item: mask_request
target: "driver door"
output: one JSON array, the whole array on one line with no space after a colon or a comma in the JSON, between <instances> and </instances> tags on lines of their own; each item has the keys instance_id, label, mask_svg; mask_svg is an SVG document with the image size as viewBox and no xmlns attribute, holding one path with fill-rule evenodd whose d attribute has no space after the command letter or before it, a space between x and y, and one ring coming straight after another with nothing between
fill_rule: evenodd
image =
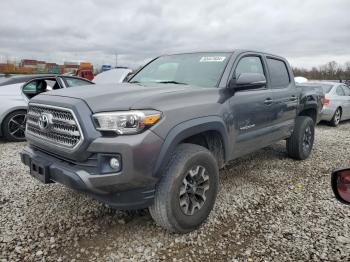
<instances>
[{"instance_id":1,"label":"driver door","mask_svg":"<svg viewBox=\"0 0 350 262\"><path fill-rule=\"evenodd\" d=\"M230 107L234 117L234 129L235 145L233 149L233 154L234 158L244 155L270 144L273 139L271 132L272 125L275 115L272 109L272 95L267 82L267 85L261 88L238 91L230 98ZM266 74L265 64L262 56L256 54L252 54L241 57L234 71L233 77L237 77L242 73L262 73L268 81Z\"/></svg>"}]
</instances>

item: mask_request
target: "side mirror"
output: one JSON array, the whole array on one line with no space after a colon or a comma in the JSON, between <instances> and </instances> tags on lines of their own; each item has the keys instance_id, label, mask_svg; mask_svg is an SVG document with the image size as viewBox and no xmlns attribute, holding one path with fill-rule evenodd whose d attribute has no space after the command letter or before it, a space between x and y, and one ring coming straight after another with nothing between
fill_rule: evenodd
<instances>
[{"instance_id":1,"label":"side mirror","mask_svg":"<svg viewBox=\"0 0 350 262\"><path fill-rule=\"evenodd\" d=\"M331 183L333 191L337 199L342 203L350 205L350 168L346 168L348 169L339 169L334 171L331 176Z\"/></svg>"},{"instance_id":2,"label":"side mirror","mask_svg":"<svg viewBox=\"0 0 350 262\"><path fill-rule=\"evenodd\" d=\"M265 86L267 82L265 77L263 74L259 73L242 73L236 78L234 78L230 80L229 84L229 88L236 90L240 90L251 89L257 88Z\"/></svg>"}]
</instances>

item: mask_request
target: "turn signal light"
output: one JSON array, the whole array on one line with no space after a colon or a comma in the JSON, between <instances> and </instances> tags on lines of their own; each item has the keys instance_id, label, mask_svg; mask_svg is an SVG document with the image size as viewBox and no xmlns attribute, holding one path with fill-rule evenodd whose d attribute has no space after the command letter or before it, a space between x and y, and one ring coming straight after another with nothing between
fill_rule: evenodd
<instances>
[{"instance_id":1,"label":"turn signal light","mask_svg":"<svg viewBox=\"0 0 350 262\"><path fill-rule=\"evenodd\" d=\"M154 114L156 115L151 115L144 117L143 122L146 124L155 124L161 117L161 115L159 114Z\"/></svg>"}]
</instances>

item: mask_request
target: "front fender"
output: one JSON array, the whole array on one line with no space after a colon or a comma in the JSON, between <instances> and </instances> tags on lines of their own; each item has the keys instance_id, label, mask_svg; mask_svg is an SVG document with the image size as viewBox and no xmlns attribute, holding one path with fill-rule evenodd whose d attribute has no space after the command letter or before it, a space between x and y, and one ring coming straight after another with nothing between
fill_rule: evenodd
<instances>
[{"instance_id":1,"label":"front fender","mask_svg":"<svg viewBox=\"0 0 350 262\"><path fill-rule=\"evenodd\" d=\"M166 137L163 144L157 161L155 167L154 172L155 176L161 176L160 172L162 168L169 160L173 152L178 144L185 139L194 135L199 134L206 131L216 131L221 134L224 150L224 157L226 162L229 157L229 143L228 134L226 126L224 122L220 117L216 116L208 116L194 119L183 122L172 128Z\"/></svg>"}]
</instances>

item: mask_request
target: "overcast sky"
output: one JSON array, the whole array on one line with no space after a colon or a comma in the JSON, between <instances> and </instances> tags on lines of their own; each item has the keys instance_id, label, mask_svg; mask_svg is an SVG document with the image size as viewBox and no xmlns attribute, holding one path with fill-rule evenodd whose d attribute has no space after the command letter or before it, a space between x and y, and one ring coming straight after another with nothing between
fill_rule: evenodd
<instances>
[{"instance_id":1,"label":"overcast sky","mask_svg":"<svg viewBox=\"0 0 350 262\"><path fill-rule=\"evenodd\" d=\"M350 60L350 0L291 0L287 1L275 0L268 1L250 0L238 1L200 0L196 1L186 0L167 1L157 0L132 1L128 0L119 1L115 0L29 0L23 1L1 0L0 9L0 60L27 58L42 59L59 62L74 60L88 60L98 64L115 62L114 54L118 52L118 64L134 66L160 54L196 50L210 50L244 48L261 50L285 56L293 66L309 67L322 64L332 60L342 63Z\"/></svg>"}]
</instances>

